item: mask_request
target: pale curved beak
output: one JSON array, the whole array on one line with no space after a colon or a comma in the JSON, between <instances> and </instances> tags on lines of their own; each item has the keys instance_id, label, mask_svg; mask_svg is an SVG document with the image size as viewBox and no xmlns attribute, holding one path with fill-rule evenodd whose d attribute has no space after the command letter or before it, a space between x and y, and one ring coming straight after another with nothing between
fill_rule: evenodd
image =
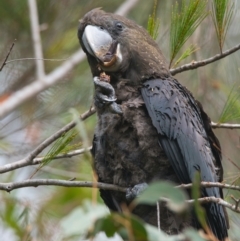
<instances>
[{"instance_id":1,"label":"pale curved beak","mask_svg":"<svg viewBox=\"0 0 240 241\"><path fill-rule=\"evenodd\" d=\"M105 30L99 27L100 26L87 25L82 36L82 40L85 47L89 54L93 55L95 57L101 61L104 62L103 59L104 57L107 53L111 46L113 41L112 38L109 33Z\"/></svg>"},{"instance_id":2,"label":"pale curved beak","mask_svg":"<svg viewBox=\"0 0 240 241\"><path fill-rule=\"evenodd\" d=\"M96 58L103 69L110 71L114 71L118 69L122 61L122 55L120 49L120 45L116 40L112 39L111 35L108 32L108 31L98 26L88 25L87 25L84 30L82 37L82 41L85 47L89 54L90 54Z\"/></svg>"}]
</instances>

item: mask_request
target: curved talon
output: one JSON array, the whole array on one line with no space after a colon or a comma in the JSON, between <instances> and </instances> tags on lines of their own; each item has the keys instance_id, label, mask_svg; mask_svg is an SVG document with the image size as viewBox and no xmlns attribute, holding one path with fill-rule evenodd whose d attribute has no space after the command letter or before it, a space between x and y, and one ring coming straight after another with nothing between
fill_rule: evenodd
<instances>
[{"instance_id":1,"label":"curved talon","mask_svg":"<svg viewBox=\"0 0 240 241\"><path fill-rule=\"evenodd\" d=\"M119 105L115 102L113 102L109 107L112 113L118 114L122 114L123 113L121 108L120 105Z\"/></svg>"},{"instance_id":2,"label":"curved talon","mask_svg":"<svg viewBox=\"0 0 240 241\"><path fill-rule=\"evenodd\" d=\"M101 93L96 93L96 96L99 100L104 101L110 103L115 102L117 99L113 97L110 96L110 99L108 96Z\"/></svg>"},{"instance_id":3,"label":"curved talon","mask_svg":"<svg viewBox=\"0 0 240 241\"><path fill-rule=\"evenodd\" d=\"M99 106L99 108L103 108L104 106L108 106L109 110L113 113L118 114L122 114L122 110L120 106L115 102L117 99L115 96L115 91L112 85L107 82L102 81L98 78L100 77L94 77L93 79L95 86L96 90L95 91L95 106Z\"/></svg>"}]
</instances>

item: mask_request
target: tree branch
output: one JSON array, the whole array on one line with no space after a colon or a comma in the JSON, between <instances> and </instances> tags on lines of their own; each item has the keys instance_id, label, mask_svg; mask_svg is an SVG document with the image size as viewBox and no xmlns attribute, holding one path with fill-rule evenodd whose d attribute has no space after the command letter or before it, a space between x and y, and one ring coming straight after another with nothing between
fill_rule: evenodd
<instances>
[{"instance_id":1,"label":"tree branch","mask_svg":"<svg viewBox=\"0 0 240 241\"><path fill-rule=\"evenodd\" d=\"M36 0L28 0L28 3L30 15L30 19L32 36L34 50L34 54L36 58L37 59L43 59L43 53L42 48L40 31L39 22L38 12L37 8L37 4ZM44 61L41 60L35 60L36 68L36 78L42 81L44 80L45 73L44 66Z\"/></svg>"},{"instance_id":2,"label":"tree branch","mask_svg":"<svg viewBox=\"0 0 240 241\"><path fill-rule=\"evenodd\" d=\"M7 61L6 60L6 64L18 61L29 61L33 60L37 61L41 60L39 61L47 61L58 62L62 62L68 60L69 58L58 59L50 58L51 59L47 58L21 58L17 59L14 59Z\"/></svg>"},{"instance_id":3,"label":"tree branch","mask_svg":"<svg viewBox=\"0 0 240 241\"><path fill-rule=\"evenodd\" d=\"M240 202L240 199L236 199L232 194L231 196L232 199L235 203L235 209L239 209L238 208Z\"/></svg>"},{"instance_id":4,"label":"tree branch","mask_svg":"<svg viewBox=\"0 0 240 241\"><path fill-rule=\"evenodd\" d=\"M74 156L80 155L91 150L92 148L92 146L89 147L85 149L86 148L84 148L72 151L69 152L64 154L60 154L51 158L51 159L55 159L70 158ZM45 158L44 156L42 157L37 157L32 160L31 165L35 165L43 163L42 162Z\"/></svg>"},{"instance_id":5,"label":"tree branch","mask_svg":"<svg viewBox=\"0 0 240 241\"><path fill-rule=\"evenodd\" d=\"M239 44L234 47L222 53L216 55L207 59L206 59L199 61L194 61L188 64L186 64L174 69L170 69L170 71L172 75L177 75L175 74L180 73L188 70L192 70L206 65L212 63L225 57L235 52L240 49L240 44Z\"/></svg>"},{"instance_id":6,"label":"tree branch","mask_svg":"<svg viewBox=\"0 0 240 241\"><path fill-rule=\"evenodd\" d=\"M0 183L0 190L3 190L9 192L15 189L23 188L28 187L48 186L55 186L74 187L81 187L98 188L106 190L111 190L115 191L126 192L127 188L121 187L111 184L107 184L99 182L79 181L55 180L57 179L30 179L18 182Z\"/></svg>"},{"instance_id":7,"label":"tree branch","mask_svg":"<svg viewBox=\"0 0 240 241\"><path fill-rule=\"evenodd\" d=\"M78 64L85 59L85 54L81 49L71 56L64 63L54 70L49 74L44 77L44 79L38 79L34 81L30 84L15 92L10 96L3 102L1 103L0 108L0 119L4 117L19 106L26 101L30 99L59 81ZM130 11L137 2L136 0L132 1L133 0L127 0L116 10L119 14L126 15ZM125 5L122 9L121 7Z\"/></svg>"},{"instance_id":8,"label":"tree branch","mask_svg":"<svg viewBox=\"0 0 240 241\"><path fill-rule=\"evenodd\" d=\"M212 187L216 187L228 189L236 190L240 191L240 186L225 184L226 183L212 182L201 182L200 185L202 187L210 187L208 188ZM175 187L178 188L183 188L187 189L191 188L193 184L191 183L187 184L182 184Z\"/></svg>"},{"instance_id":9,"label":"tree branch","mask_svg":"<svg viewBox=\"0 0 240 241\"><path fill-rule=\"evenodd\" d=\"M124 16L136 5L139 0L128 0L126 1L121 5L119 7L115 12L115 14L116 14Z\"/></svg>"},{"instance_id":10,"label":"tree branch","mask_svg":"<svg viewBox=\"0 0 240 241\"><path fill-rule=\"evenodd\" d=\"M235 205L229 203L220 198L212 197L202 197L204 198L200 198L197 200L201 203L207 203L211 202L218 203L218 204L230 209L235 212L240 213L240 208ZM186 202L190 204L193 204L195 200L191 199L193 200L187 200Z\"/></svg>"},{"instance_id":11,"label":"tree branch","mask_svg":"<svg viewBox=\"0 0 240 241\"><path fill-rule=\"evenodd\" d=\"M69 123L52 135L45 140L32 151L28 156L23 159L16 162L11 163L4 165L0 167L0 173L4 173L23 167L31 165L35 165L33 163L33 159L40 153L48 146L60 137L66 132L70 130L75 127L76 123L73 121ZM91 107L87 112L83 113L80 117L81 120L84 120L90 116L94 113L95 113L95 108Z\"/></svg>"},{"instance_id":12,"label":"tree branch","mask_svg":"<svg viewBox=\"0 0 240 241\"><path fill-rule=\"evenodd\" d=\"M0 114L0 119L8 114L19 106L26 101L30 99L59 81L70 71L85 58L85 54L81 49L74 54L66 61L61 65L54 70L49 74L44 77L44 79L38 79L34 81L30 84L15 92L7 99L5 101L1 103Z\"/></svg>"},{"instance_id":13,"label":"tree branch","mask_svg":"<svg viewBox=\"0 0 240 241\"><path fill-rule=\"evenodd\" d=\"M15 189L18 189L26 187L50 186L54 186L75 187L80 187L97 188L106 190L110 190L122 192L126 192L128 188L122 187L120 187L116 185L103 183L99 182L79 181L55 180L57 179L29 179L22 181L18 182L0 183L0 190L3 190L9 192ZM204 197L197 200L201 203L206 203L211 202L218 203L218 204L230 209L235 212L240 213L240 208L236 205L231 204L227 202L220 198L212 197ZM192 204L193 204L195 200L191 199L192 200L186 200L187 203ZM169 201L169 199L167 198L162 198L159 200L165 201Z\"/></svg>"},{"instance_id":14,"label":"tree branch","mask_svg":"<svg viewBox=\"0 0 240 241\"><path fill-rule=\"evenodd\" d=\"M15 40L16 41L15 39L11 46L2 64L0 68L0 73L2 71L3 67L7 64L7 60L15 44Z\"/></svg>"},{"instance_id":15,"label":"tree branch","mask_svg":"<svg viewBox=\"0 0 240 241\"><path fill-rule=\"evenodd\" d=\"M49 145L52 143L64 134L70 130L75 127L76 123L72 121L59 130L44 141L32 152L25 158L16 162L4 165L0 167L0 173L4 173L20 168L27 166L40 164L44 158L45 157L38 157L36 156ZM70 152L65 154L61 154L54 157L52 158L54 159L67 158L77 155L79 155L91 149L91 147L89 147L85 150L86 149L81 149ZM211 125L215 128L238 128L235 126L240 126L239 124L219 124L212 122ZM80 116L80 120L84 120L93 115L96 111L94 107L91 107L91 109L81 115ZM219 187L223 187L228 188L228 186L235 187L230 185L219 183L218 182ZM192 184L181 184L183 185L181 186L186 188L191 187ZM211 187L211 183L206 183L206 187ZM217 183L213 183L214 186L215 185ZM205 185L204 182L203 185ZM239 189L234 189L237 190Z\"/></svg>"},{"instance_id":16,"label":"tree branch","mask_svg":"<svg viewBox=\"0 0 240 241\"><path fill-rule=\"evenodd\" d=\"M224 123L219 123L211 122L212 129L213 128L219 128L234 129L238 129L240 128L240 124L236 124Z\"/></svg>"}]
</instances>

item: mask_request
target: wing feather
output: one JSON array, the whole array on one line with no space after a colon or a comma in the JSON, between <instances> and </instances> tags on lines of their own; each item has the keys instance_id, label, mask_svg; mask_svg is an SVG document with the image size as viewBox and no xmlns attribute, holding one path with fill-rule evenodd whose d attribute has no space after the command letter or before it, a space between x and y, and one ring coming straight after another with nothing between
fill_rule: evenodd
<instances>
[{"instance_id":1,"label":"wing feather","mask_svg":"<svg viewBox=\"0 0 240 241\"><path fill-rule=\"evenodd\" d=\"M214 182L218 181L215 169L215 165L216 161L212 150L210 141L206 132L204 124L202 120L201 111L193 97L182 85L172 78L167 79L157 79L146 81L143 85L141 92L145 104L154 126L157 130L159 135L159 143L165 152L181 183L188 183L192 182L196 171L200 172L202 182L203 181ZM210 226L215 235L221 238L227 237L227 223L223 207L215 203L211 203L206 205L205 205L207 212L209 226ZM202 196L210 196L221 197L222 195L221 190L216 187L211 188L202 188Z\"/></svg>"}]
</instances>

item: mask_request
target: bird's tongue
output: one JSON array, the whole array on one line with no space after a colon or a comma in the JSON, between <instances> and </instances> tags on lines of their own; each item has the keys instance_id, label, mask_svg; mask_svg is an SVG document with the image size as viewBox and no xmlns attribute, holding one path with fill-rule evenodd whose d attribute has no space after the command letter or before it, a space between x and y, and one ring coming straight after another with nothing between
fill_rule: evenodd
<instances>
[{"instance_id":1,"label":"bird's tongue","mask_svg":"<svg viewBox=\"0 0 240 241\"><path fill-rule=\"evenodd\" d=\"M112 61L115 55L117 47L117 41L115 40L113 40L112 44L111 44L109 49L107 53L103 55L103 57L101 59L103 63L108 63Z\"/></svg>"}]
</instances>

